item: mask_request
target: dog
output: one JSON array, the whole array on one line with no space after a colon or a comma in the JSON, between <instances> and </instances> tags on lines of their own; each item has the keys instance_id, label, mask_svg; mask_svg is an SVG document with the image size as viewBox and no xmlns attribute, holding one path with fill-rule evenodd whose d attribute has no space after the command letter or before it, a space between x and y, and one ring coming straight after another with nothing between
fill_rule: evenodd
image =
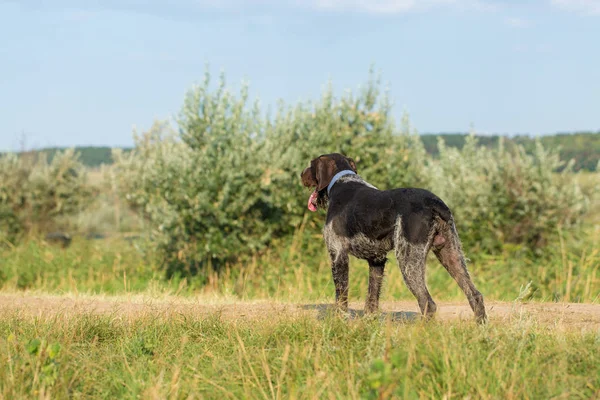
<instances>
[{"instance_id":1,"label":"dog","mask_svg":"<svg viewBox=\"0 0 600 400\"><path fill-rule=\"evenodd\" d=\"M336 307L346 313L348 309L348 271L349 255L366 260L369 266L368 292L365 305L365 313L378 312L380 294L388 252L394 251L406 285L417 300L422 315L429 320L435 315L437 307L428 290L425 275L427 254L432 250L438 259L465 294L478 322L485 323L487 319L483 296L475 287L468 272L464 255L451 210L439 197L427 190L415 188L401 188L389 190L379 190L358 175L355 161L341 154L335 153L322 155L312 160L301 176L303 186L315 189L308 199L308 209L313 212L320 208L327 210L326 224L323 230L324 239L330 257L335 290Z\"/></svg>"}]
</instances>

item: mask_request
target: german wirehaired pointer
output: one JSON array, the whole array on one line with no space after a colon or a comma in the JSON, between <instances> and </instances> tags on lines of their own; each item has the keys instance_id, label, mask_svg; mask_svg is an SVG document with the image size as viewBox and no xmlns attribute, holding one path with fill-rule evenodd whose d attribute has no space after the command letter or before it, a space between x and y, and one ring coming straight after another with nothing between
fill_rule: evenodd
<instances>
[{"instance_id":1,"label":"german wirehaired pointer","mask_svg":"<svg viewBox=\"0 0 600 400\"><path fill-rule=\"evenodd\" d=\"M312 160L310 165L301 173L303 186L315 188L308 201L308 209L315 212L318 207L327 208L326 224L323 231L326 245L331 259L337 306L345 311L348 306L348 270L349 254L369 262L369 281L365 312L370 313L378 311L380 293L387 253L393 249L407 287L417 299L422 314L428 319L434 315L437 307L426 286L425 270L427 253L432 249L437 258L464 292L479 323L487 320L483 297L474 285L469 275L451 211L441 199L427 190L414 188L403 188L381 191L362 179L357 173L355 161L340 154L326 154Z\"/></svg>"}]
</instances>

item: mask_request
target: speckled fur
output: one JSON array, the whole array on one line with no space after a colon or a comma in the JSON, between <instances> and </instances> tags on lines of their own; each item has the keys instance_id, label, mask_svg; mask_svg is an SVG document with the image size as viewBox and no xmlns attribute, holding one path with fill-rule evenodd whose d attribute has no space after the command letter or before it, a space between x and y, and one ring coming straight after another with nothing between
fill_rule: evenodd
<instances>
[{"instance_id":1,"label":"speckled fur","mask_svg":"<svg viewBox=\"0 0 600 400\"><path fill-rule=\"evenodd\" d=\"M447 223L440 223L438 230L446 240L445 246L434 246L433 251L440 262L457 283L466 296L478 322L485 322L487 318L483 297L474 285L468 271L460 240L454 223L449 224Z\"/></svg>"},{"instance_id":2,"label":"speckled fur","mask_svg":"<svg viewBox=\"0 0 600 400\"><path fill-rule=\"evenodd\" d=\"M377 187L376 187L365 180L357 174L358 175L350 175L343 177L343 181L346 182L358 182L368 187L375 189L377 189Z\"/></svg>"},{"instance_id":3,"label":"speckled fur","mask_svg":"<svg viewBox=\"0 0 600 400\"><path fill-rule=\"evenodd\" d=\"M398 218L395 229L395 254L405 282L410 291L417 299L421 313L429 318L435 314L437 307L428 290L426 283L426 258L438 229L439 223L438 219L429 233L427 242L423 244L413 244L408 241L403 234L402 219Z\"/></svg>"},{"instance_id":4,"label":"speckled fur","mask_svg":"<svg viewBox=\"0 0 600 400\"><path fill-rule=\"evenodd\" d=\"M336 235L330 223L326 225L323 232L325 241L332 261L332 270L336 291L336 302L343 310L347 310L348 296L349 254L369 262L369 284L365 307L367 313L378 312L379 302L388 252L393 249L406 285L417 300L422 314L427 318L434 317L437 307L426 285L426 259L431 248L438 259L463 290L475 314L478 321L482 322L487 319L482 294L474 287L468 272L460 241L453 220L447 222L437 217L429 232L427 242L419 244L410 243L404 234L402 217L397 217L393 236L377 240L369 239L365 234L358 234L350 238ZM344 177L344 181L362 182L374 188L359 177ZM443 244L434 245L434 238L438 235L442 237Z\"/></svg>"},{"instance_id":5,"label":"speckled fur","mask_svg":"<svg viewBox=\"0 0 600 400\"><path fill-rule=\"evenodd\" d=\"M335 173L345 169L356 171L353 161L339 154L328 154L313 160L301 175L304 186L318 188L318 207L328 209L323 235L331 260L333 277L336 293L336 303L341 310L348 310L348 294L349 254L369 262L369 284L365 307L367 313L377 312L388 253L393 249L407 287L416 298L422 313L427 319L435 314L437 307L427 288L425 274L427 254L431 250L464 292L479 323L487 320L482 294L474 286L468 272L460 241L451 211L444 202L432 193L424 189L404 188L382 191L365 181L358 175L343 176L332 187L330 194L324 189Z\"/></svg>"},{"instance_id":6,"label":"speckled fur","mask_svg":"<svg viewBox=\"0 0 600 400\"><path fill-rule=\"evenodd\" d=\"M393 247L393 241L391 237L380 241L371 240L361 233L350 239L342 236L336 235L332 228L331 223L325 226L323 233L325 242L329 252L332 264L332 271L334 282L336 289L336 301L343 309L347 309L348 283L348 270L349 254L358 258L367 260L370 266L369 279L369 288L366 305L365 309L369 312L377 311L384 272L385 264L387 260L387 254Z\"/></svg>"}]
</instances>

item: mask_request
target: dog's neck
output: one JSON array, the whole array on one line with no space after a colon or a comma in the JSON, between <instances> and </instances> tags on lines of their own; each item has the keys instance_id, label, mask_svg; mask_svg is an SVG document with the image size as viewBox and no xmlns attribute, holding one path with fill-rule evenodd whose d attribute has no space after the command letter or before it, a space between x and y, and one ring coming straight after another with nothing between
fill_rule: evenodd
<instances>
[{"instance_id":1,"label":"dog's neck","mask_svg":"<svg viewBox=\"0 0 600 400\"><path fill-rule=\"evenodd\" d=\"M327 192L328 196L331 190L331 189L336 182L342 177L348 175L355 175L357 174L353 171L349 170L343 170L334 175L327 188Z\"/></svg>"}]
</instances>

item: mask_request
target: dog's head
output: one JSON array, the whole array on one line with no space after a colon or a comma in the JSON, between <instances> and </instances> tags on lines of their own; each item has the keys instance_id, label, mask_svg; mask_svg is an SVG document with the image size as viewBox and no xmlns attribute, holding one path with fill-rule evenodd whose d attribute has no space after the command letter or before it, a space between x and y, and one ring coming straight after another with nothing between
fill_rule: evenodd
<instances>
[{"instance_id":1,"label":"dog's head","mask_svg":"<svg viewBox=\"0 0 600 400\"><path fill-rule=\"evenodd\" d=\"M326 207L328 198L326 190L332 179L337 173L346 170L350 170L357 173L356 164L352 159L338 153L332 153L319 156L311 161L310 166L305 169L301 174L302 184L306 187L316 188L309 198L308 205L309 210L316 211L318 207Z\"/></svg>"}]
</instances>

